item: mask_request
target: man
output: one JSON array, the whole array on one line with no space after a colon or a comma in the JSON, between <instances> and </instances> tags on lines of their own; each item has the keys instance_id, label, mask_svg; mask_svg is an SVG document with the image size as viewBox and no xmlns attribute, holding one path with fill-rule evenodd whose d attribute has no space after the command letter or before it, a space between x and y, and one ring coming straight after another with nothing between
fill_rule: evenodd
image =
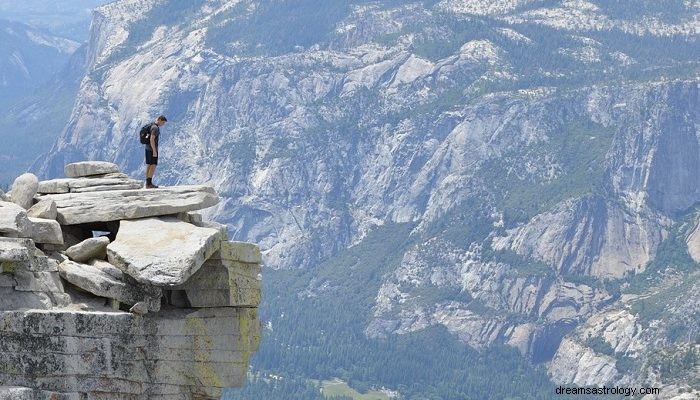
<instances>
[{"instance_id":1,"label":"man","mask_svg":"<svg viewBox=\"0 0 700 400\"><path fill-rule=\"evenodd\" d=\"M158 188L158 186L153 184L152 180L158 163L158 145L159 141L160 127L164 126L168 119L164 115L160 115L151 126L150 130L149 141L146 145L145 153L146 171L146 189Z\"/></svg>"}]
</instances>

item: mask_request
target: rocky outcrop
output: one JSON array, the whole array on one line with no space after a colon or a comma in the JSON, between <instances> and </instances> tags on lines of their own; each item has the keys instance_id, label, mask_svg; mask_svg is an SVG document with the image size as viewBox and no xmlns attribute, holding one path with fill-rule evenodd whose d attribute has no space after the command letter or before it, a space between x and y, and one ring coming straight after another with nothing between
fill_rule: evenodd
<instances>
[{"instance_id":1,"label":"rocky outcrop","mask_svg":"<svg viewBox=\"0 0 700 400\"><path fill-rule=\"evenodd\" d=\"M261 331L256 309L260 303L261 256L256 244L229 242L225 226L202 220L201 216L190 211L214 205L219 200L212 188L203 186L160 189L122 190L126 178L111 163L87 162L66 166L66 174L77 178L39 182L26 207L0 200L0 365L0 398L152 398L219 399L225 387L244 385L250 356L258 347ZM32 214L56 219L27 217L27 207ZM98 187L98 190L84 192L79 189Z\"/></svg>"},{"instance_id":2,"label":"rocky outcrop","mask_svg":"<svg viewBox=\"0 0 700 400\"><path fill-rule=\"evenodd\" d=\"M41 195L40 199L54 200L57 207L57 220L64 225L71 225L95 222L106 222L174 214L201 209L213 206L218 202L218 197L210 186L181 186L151 190L123 190L118 186L116 190Z\"/></svg>"}]
</instances>

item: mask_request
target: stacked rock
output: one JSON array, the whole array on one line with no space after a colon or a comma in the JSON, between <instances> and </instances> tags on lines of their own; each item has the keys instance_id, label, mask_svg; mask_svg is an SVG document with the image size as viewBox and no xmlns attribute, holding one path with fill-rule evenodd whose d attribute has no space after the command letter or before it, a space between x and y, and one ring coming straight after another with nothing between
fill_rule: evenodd
<instances>
[{"instance_id":1,"label":"stacked rock","mask_svg":"<svg viewBox=\"0 0 700 400\"><path fill-rule=\"evenodd\" d=\"M121 173L115 164L104 162L80 162L65 166L66 178L39 182L33 174L18 176L8 194L0 194L0 327L0 365L11 366L0 370L0 396L20 393L41 398L220 398L223 388L244 384L249 358L260 342L260 324L256 313L260 300L261 253L255 244L228 241L226 226L205 220L195 211L218 204L218 196L210 186L180 186L144 190L141 183Z\"/></svg>"}]
</instances>

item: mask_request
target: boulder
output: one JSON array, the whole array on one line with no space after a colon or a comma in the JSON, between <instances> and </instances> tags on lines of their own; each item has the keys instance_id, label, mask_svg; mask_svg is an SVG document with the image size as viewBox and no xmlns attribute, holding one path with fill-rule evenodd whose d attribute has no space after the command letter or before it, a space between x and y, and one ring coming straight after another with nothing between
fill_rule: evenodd
<instances>
[{"instance_id":1,"label":"boulder","mask_svg":"<svg viewBox=\"0 0 700 400\"><path fill-rule=\"evenodd\" d=\"M35 204L27 211L27 216L37 218L51 219L55 220L57 216L57 208L55 202L51 200L42 200Z\"/></svg>"},{"instance_id":2,"label":"boulder","mask_svg":"<svg viewBox=\"0 0 700 400\"><path fill-rule=\"evenodd\" d=\"M81 242L66 249L66 255L72 260L80 263L88 261L92 259L105 259L106 255L106 249L110 239L106 237L99 237L97 238L91 238L81 241Z\"/></svg>"},{"instance_id":3,"label":"boulder","mask_svg":"<svg viewBox=\"0 0 700 400\"><path fill-rule=\"evenodd\" d=\"M143 190L124 190L93 192L56 194L42 196L42 199L50 199L56 202L58 213L57 220L63 225L69 225L93 222L106 222L175 214L182 212L192 211L210 207L218 203L218 196L212 187L200 185Z\"/></svg>"},{"instance_id":4,"label":"boulder","mask_svg":"<svg viewBox=\"0 0 700 400\"><path fill-rule=\"evenodd\" d=\"M38 178L33 174L29 173L25 173L16 178L12 186L11 193L11 200L26 210L30 208L33 204L33 199L37 192L38 186Z\"/></svg>"},{"instance_id":5,"label":"boulder","mask_svg":"<svg viewBox=\"0 0 700 400\"><path fill-rule=\"evenodd\" d=\"M6 236L23 237L31 237L31 232L32 226L30 221L24 208L12 202L0 202L0 234L5 234Z\"/></svg>"},{"instance_id":6,"label":"boulder","mask_svg":"<svg viewBox=\"0 0 700 400\"><path fill-rule=\"evenodd\" d=\"M160 298L162 293L159 288L151 287L131 282L127 279L118 279L106 272L102 269L95 266L73 262L71 260L62 262L59 266L59 272L61 277L72 284L95 295L115 300L130 305L134 305L140 302L144 302L149 310L157 312L160 308Z\"/></svg>"},{"instance_id":7,"label":"boulder","mask_svg":"<svg viewBox=\"0 0 700 400\"><path fill-rule=\"evenodd\" d=\"M122 270L140 282L153 285L166 287L180 285L186 282L189 277L196 272L211 255L220 248L220 232L215 229L198 227L180 220L175 217L163 217L161 218L151 218L129 221L122 221L116 240L108 245L107 252L109 262Z\"/></svg>"},{"instance_id":8,"label":"boulder","mask_svg":"<svg viewBox=\"0 0 700 400\"><path fill-rule=\"evenodd\" d=\"M144 302L139 302L135 304L129 309L129 312L139 315L144 315L148 313L148 307L146 303Z\"/></svg>"},{"instance_id":9,"label":"boulder","mask_svg":"<svg viewBox=\"0 0 700 400\"><path fill-rule=\"evenodd\" d=\"M119 167L113 163L101 161L85 161L68 164L64 167L65 175L70 178L75 178L96 175L100 175L120 172Z\"/></svg>"},{"instance_id":10,"label":"boulder","mask_svg":"<svg viewBox=\"0 0 700 400\"><path fill-rule=\"evenodd\" d=\"M60 245L64 244L62 231L59 223L54 219L33 218L29 217L32 226L31 237L36 243Z\"/></svg>"}]
</instances>

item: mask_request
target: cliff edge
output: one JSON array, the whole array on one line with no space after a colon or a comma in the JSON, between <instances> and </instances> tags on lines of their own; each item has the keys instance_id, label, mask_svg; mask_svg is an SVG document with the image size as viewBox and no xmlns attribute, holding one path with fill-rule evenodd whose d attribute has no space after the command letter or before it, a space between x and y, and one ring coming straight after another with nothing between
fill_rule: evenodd
<instances>
[{"instance_id":1,"label":"cliff edge","mask_svg":"<svg viewBox=\"0 0 700 400\"><path fill-rule=\"evenodd\" d=\"M218 204L218 194L209 186L181 186L143 190L142 183L122 174L113 163L88 161L65 165L66 178L40 182L32 173L17 177L9 193L0 195L0 398L103 399L220 399L224 387L244 385L250 356L259 346L261 331L257 310L261 297L261 252L255 244L229 241L225 225L203 220L195 211Z\"/></svg>"}]
</instances>

